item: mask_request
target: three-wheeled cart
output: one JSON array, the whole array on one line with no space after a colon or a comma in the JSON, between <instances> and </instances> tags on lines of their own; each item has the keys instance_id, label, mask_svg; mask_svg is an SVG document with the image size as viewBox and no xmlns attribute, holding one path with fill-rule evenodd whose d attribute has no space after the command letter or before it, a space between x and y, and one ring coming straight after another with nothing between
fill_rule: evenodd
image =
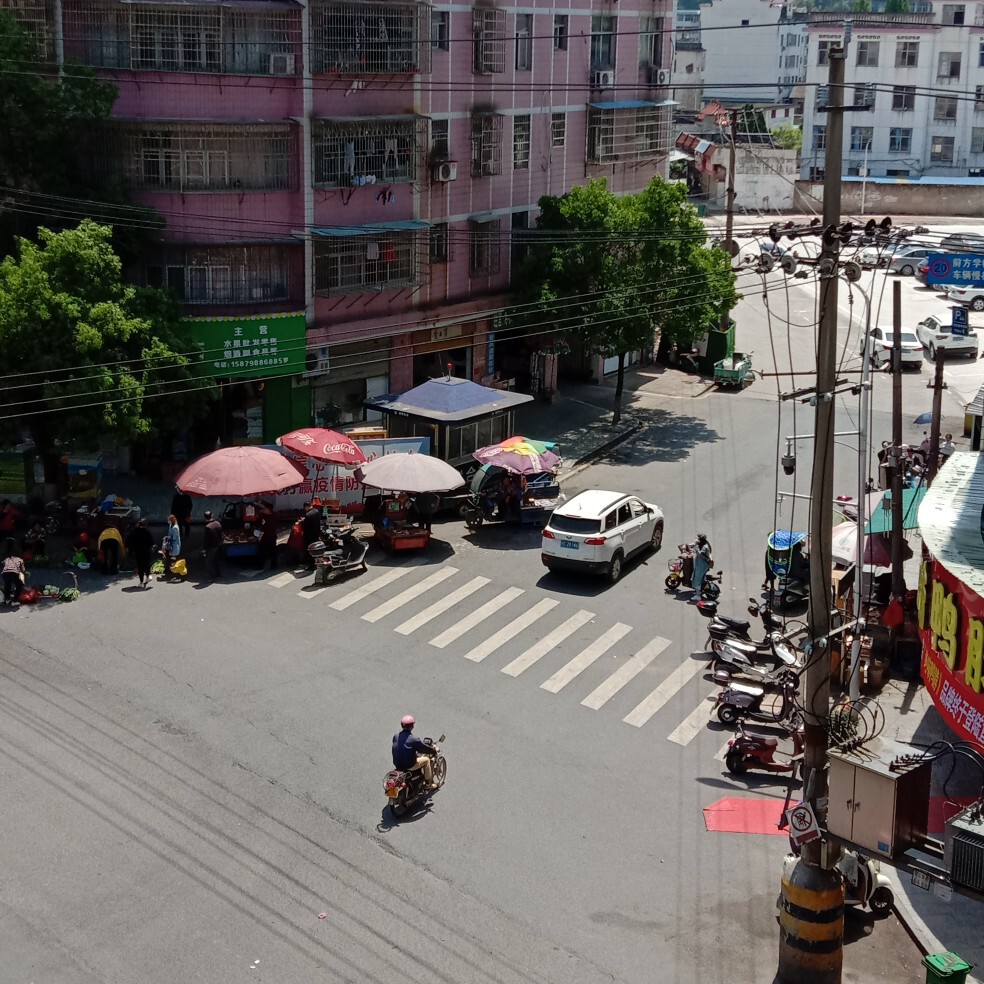
<instances>
[{"instance_id":1,"label":"three-wheeled cart","mask_svg":"<svg viewBox=\"0 0 984 984\"><path fill-rule=\"evenodd\" d=\"M736 353L715 363L714 368L714 383L725 388L730 386L740 388L753 378L751 354Z\"/></svg>"}]
</instances>

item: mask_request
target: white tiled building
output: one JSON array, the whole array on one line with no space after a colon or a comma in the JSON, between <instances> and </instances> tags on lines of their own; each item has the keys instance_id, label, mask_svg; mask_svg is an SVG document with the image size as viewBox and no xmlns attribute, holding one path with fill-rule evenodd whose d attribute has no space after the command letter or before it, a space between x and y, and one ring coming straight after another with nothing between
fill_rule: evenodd
<instances>
[{"instance_id":1,"label":"white tiled building","mask_svg":"<svg viewBox=\"0 0 984 984\"><path fill-rule=\"evenodd\" d=\"M846 66L847 100L858 106L873 100L873 109L844 114L844 175L860 175L865 166L870 177L984 177L984 4L934 2L920 6L920 12L879 14L811 13L806 29L809 37L803 127L802 178L820 178L824 168L827 115L817 111L818 88L828 80L827 50L842 42L845 15L852 21L852 35L848 48Z\"/></svg>"}]
</instances>

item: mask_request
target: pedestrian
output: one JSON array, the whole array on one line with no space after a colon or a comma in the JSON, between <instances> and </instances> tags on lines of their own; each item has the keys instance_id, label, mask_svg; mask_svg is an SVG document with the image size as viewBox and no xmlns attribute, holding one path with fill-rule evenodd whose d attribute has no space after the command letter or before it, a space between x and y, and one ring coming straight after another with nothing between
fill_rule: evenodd
<instances>
[{"instance_id":1,"label":"pedestrian","mask_svg":"<svg viewBox=\"0 0 984 984\"><path fill-rule=\"evenodd\" d=\"M699 601L701 597L701 588L704 578L711 568L713 563L713 558L711 545L705 533L698 533L694 548L693 589L695 589L691 601Z\"/></svg>"},{"instance_id":2,"label":"pedestrian","mask_svg":"<svg viewBox=\"0 0 984 984\"><path fill-rule=\"evenodd\" d=\"M262 511L259 523L261 534L258 546L259 569L263 570L269 560L270 570L277 568L277 546L278 524L270 502L264 501L261 504Z\"/></svg>"},{"instance_id":3,"label":"pedestrian","mask_svg":"<svg viewBox=\"0 0 984 984\"><path fill-rule=\"evenodd\" d=\"M176 515L172 514L168 516L168 530L162 543L162 548L165 570L159 580L164 581L174 576L173 569L175 562L179 559L181 551L181 533Z\"/></svg>"},{"instance_id":4,"label":"pedestrian","mask_svg":"<svg viewBox=\"0 0 984 984\"><path fill-rule=\"evenodd\" d=\"M97 550L101 558L101 565L103 574L118 574L120 554L126 552L121 532L114 526L108 526L100 534L97 540Z\"/></svg>"},{"instance_id":5,"label":"pedestrian","mask_svg":"<svg viewBox=\"0 0 984 984\"><path fill-rule=\"evenodd\" d=\"M6 558L3 562L2 570L3 590L3 603L17 606L20 592L26 583L26 568L22 558L15 553Z\"/></svg>"},{"instance_id":6,"label":"pedestrian","mask_svg":"<svg viewBox=\"0 0 984 984\"><path fill-rule=\"evenodd\" d=\"M214 518L211 511L205 510L204 515L204 546L203 553L206 564L206 571L209 577L213 581L221 577L221 553L223 541L223 531L220 521Z\"/></svg>"},{"instance_id":7,"label":"pedestrian","mask_svg":"<svg viewBox=\"0 0 984 984\"><path fill-rule=\"evenodd\" d=\"M154 547L154 539L148 528L147 518L142 517L126 539L126 547L133 559L139 583L145 589L150 587L150 574L151 560Z\"/></svg>"},{"instance_id":8,"label":"pedestrian","mask_svg":"<svg viewBox=\"0 0 984 984\"><path fill-rule=\"evenodd\" d=\"M182 537L187 540L190 536L191 522L191 515L193 507L191 496L177 488L171 504L171 512L177 520Z\"/></svg>"},{"instance_id":9,"label":"pedestrian","mask_svg":"<svg viewBox=\"0 0 984 984\"><path fill-rule=\"evenodd\" d=\"M947 460L949 456L955 452L955 446L953 440L953 435L948 433L945 438L939 449L940 455L943 462Z\"/></svg>"}]
</instances>

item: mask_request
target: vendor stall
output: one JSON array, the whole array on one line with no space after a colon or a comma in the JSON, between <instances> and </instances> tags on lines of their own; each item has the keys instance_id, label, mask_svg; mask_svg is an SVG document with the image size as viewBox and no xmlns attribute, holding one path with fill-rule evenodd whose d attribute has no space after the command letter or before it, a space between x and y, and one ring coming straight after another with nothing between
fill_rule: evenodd
<instances>
[{"instance_id":1,"label":"vendor stall","mask_svg":"<svg viewBox=\"0 0 984 984\"><path fill-rule=\"evenodd\" d=\"M379 510L373 525L375 538L385 550L394 551L425 548L429 545L431 534L430 530L409 521L410 499L405 493L395 496L382 498Z\"/></svg>"}]
</instances>

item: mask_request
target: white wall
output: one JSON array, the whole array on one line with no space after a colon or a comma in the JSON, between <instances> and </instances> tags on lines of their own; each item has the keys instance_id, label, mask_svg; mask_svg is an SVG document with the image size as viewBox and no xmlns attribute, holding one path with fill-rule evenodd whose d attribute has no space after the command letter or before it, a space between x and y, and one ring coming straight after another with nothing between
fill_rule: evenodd
<instances>
[{"instance_id":1,"label":"white wall","mask_svg":"<svg viewBox=\"0 0 984 984\"><path fill-rule=\"evenodd\" d=\"M778 62L780 6L771 6L769 0L715 0L710 4L701 6L701 40L706 54L704 78L705 82L704 92L705 100L711 98L741 99L753 102L772 102L779 97L777 70ZM764 82L775 82L773 87L746 87L753 84L759 86ZM742 22L748 20L748 26L743 29Z\"/></svg>"}]
</instances>

